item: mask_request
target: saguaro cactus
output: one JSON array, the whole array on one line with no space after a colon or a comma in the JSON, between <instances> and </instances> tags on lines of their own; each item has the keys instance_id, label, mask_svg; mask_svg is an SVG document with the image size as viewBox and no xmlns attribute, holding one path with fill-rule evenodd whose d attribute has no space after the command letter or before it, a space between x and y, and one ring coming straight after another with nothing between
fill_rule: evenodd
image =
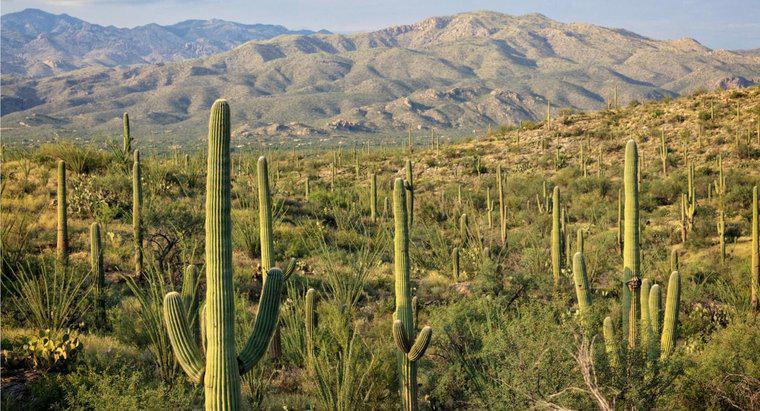
<instances>
[{"instance_id":1,"label":"saguaro cactus","mask_svg":"<svg viewBox=\"0 0 760 411\"><path fill-rule=\"evenodd\" d=\"M457 280L459 279L460 271L460 251L458 247L454 247L452 250L452 264L453 278Z\"/></svg>"},{"instance_id":2,"label":"saguaro cactus","mask_svg":"<svg viewBox=\"0 0 760 411\"><path fill-rule=\"evenodd\" d=\"M668 152L668 148L666 142L665 136L663 131L661 131L660 146L660 155L662 166L662 172L663 176L667 177L667 170Z\"/></svg>"},{"instance_id":3,"label":"saguaro cactus","mask_svg":"<svg viewBox=\"0 0 760 411\"><path fill-rule=\"evenodd\" d=\"M432 328L428 326L424 327L418 334L415 328L412 305L410 278L409 234L408 228L405 183L400 179L396 179L394 183L394 255L395 295L396 309L394 314L393 335L396 345L400 352L400 360L402 408L406 411L413 411L417 409L417 385L416 376L417 366L416 362L421 358L428 346L432 335Z\"/></svg>"},{"instance_id":4,"label":"saguaro cactus","mask_svg":"<svg viewBox=\"0 0 760 411\"><path fill-rule=\"evenodd\" d=\"M191 380L198 382L205 380L205 410L236 410L241 408L241 375L249 371L264 354L277 322L284 274L278 269L274 268L269 271L262 292L257 316L252 333L239 355L235 356L235 339L234 298L232 264L230 157L230 123L229 106L225 100L217 100L212 107L209 124L208 160L205 230L206 280L207 285L205 307L206 358L204 363L197 343L193 340L183 300L178 292L169 292L164 299L164 317L171 343L178 361Z\"/></svg>"},{"instance_id":5,"label":"saguaro cactus","mask_svg":"<svg viewBox=\"0 0 760 411\"><path fill-rule=\"evenodd\" d=\"M370 213L372 222L377 222L377 208L378 204L377 189L377 175L372 172L370 182Z\"/></svg>"},{"instance_id":6,"label":"saguaro cactus","mask_svg":"<svg viewBox=\"0 0 760 411\"><path fill-rule=\"evenodd\" d=\"M678 316L680 301L680 285L681 287L680 274L678 271L673 271L670 276L668 286L667 295L661 340L661 358L666 358L671 353L675 346L677 338L677 330Z\"/></svg>"},{"instance_id":7,"label":"saguaro cactus","mask_svg":"<svg viewBox=\"0 0 760 411\"><path fill-rule=\"evenodd\" d=\"M462 214L460 217L459 223L460 233L460 237L463 247L468 241L469 235L469 231L468 218L467 214Z\"/></svg>"},{"instance_id":8,"label":"saguaro cactus","mask_svg":"<svg viewBox=\"0 0 760 411\"><path fill-rule=\"evenodd\" d=\"M125 156L129 156L131 153L131 147L132 139L130 131L130 125L128 113L124 112L122 117L123 129L123 151Z\"/></svg>"},{"instance_id":9,"label":"saguaro cactus","mask_svg":"<svg viewBox=\"0 0 760 411\"><path fill-rule=\"evenodd\" d=\"M101 235L99 223L95 222L90 225L90 260L91 272L95 279L95 286L98 322L101 326L105 324L105 277L103 259Z\"/></svg>"},{"instance_id":10,"label":"saguaro cactus","mask_svg":"<svg viewBox=\"0 0 760 411\"><path fill-rule=\"evenodd\" d=\"M58 167L57 208L57 257L59 265L64 266L68 264L68 253L69 255L68 238L67 209L67 193L66 166L64 160L58 160Z\"/></svg>"},{"instance_id":11,"label":"saguaro cactus","mask_svg":"<svg viewBox=\"0 0 760 411\"><path fill-rule=\"evenodd\" d=\"M562 244L561 222L560 213L561 215L560 194L560 190L558 186L555 186L553 190L552 203L552 225L551 248L551 253L554 287L558 289L560 282L560 277L562 265L562 255L561 242Z\"/></svg>"},{"instance_id":12,"label":"saguaro cactus","mask_svg":"<svg viewBox=\"0 0 760 411\"><path fill-rule=\"evenodd\" d=\"M505 185L501 165L497 165L497 191L499 207L500 229L500 239L503 245L506 243L507 236L506 213Z\"/></svg>"},{"instance_id":13,"label":"saguaro cactus","mask_svg":"<svg viewBox=\"0 0 760 411\"><path fill-rule=\"evenodd\" d=\"M649 280L645 278L641 280L640 293L640 310L641 314L640 323L640 332L641 346L645 349L649 346L649 342L651 334L650 325L649 300L649 296L651 284Z\"/></svg>"},{"instance_id":14,"label":"saguaro cactus","mask_svg":"<svg viewBox=\"0 0 760 411\"><path fill-rule=\"evenodd\" d=\"M133 203L132 216L133 234L135 253L135 273L138 278L141 277L143 270L143 244L142 211L143 196L142 195L141 168L140 155L139 150L134 150L133 171Z\"/></svg>"},{"instance_id":15,"label":"saguaro cactus","mask_svg":"<svg viewBox=\"0 0 760 411\"><path fill-rule=\"evenodd\" d=\"M576 252L573 258L573 275L578 303L579 313L583 321L586 321L591 304L590 292L587 278L585 260L582 252Z\"/></svg>"},{"instance_id":16,"label":"saguaro cactus","mask_svg":"<svg viewBox=\"0 0 760 411\"><path fill-rule=\"evenodd\" d=\"M603 321L603 334L605 342L605 350L610 364L613 368L617 368L620 363L620 354L618 348L618 342L615 333L612 318L608 316Z\"/></svg>"},{"instance_id":17,"label":"saguaro cactus","mask_svg":"<svg viewBox=\"0 0 760 411\"><path fill-rule=\"evenodd\" d=\"M753 186L752 221L752 226L751 230L752 236L751 267L750 273L751 277L751 307L755 312L760 311L760 296L758 296L760 285L760 241L759 237L760 225L760 221L758 213L758 186ZM758 130L760 133L760 128Z\"/></svg>"},{"instance_id":18,"label":"saguaro cactus","mask_svg":"<svg viewBox=\"0 0 760 411\"><path fill-rule=\"evenodd\" d=\"M624 214L623 277L622 302L623 312L630 315L623 317L624 329L627 329L635 335L635 326L629 326L628 321L632 314L635 318L636 313L630 307L633 299L638 299L638 292L640 268L639 229L639 207L638 184L636 173L638 166L638 154L636 142L630 139L626 146L624 172L624 185L625 203ZM636 280L631 283L632 278Z\"/></svg>"},{"instance_id":19,"label":"saguaro cactus","mask_svg":"<svg viewBox=\"0 0 760 411\"><path fill-rule=\"evenodd\" d=\"M726 247L725 234L726 230L725 217L725 212L722 210L720 210L719 213L717 224L716 224L719 237L720 253L720 257L721 263L725 263L726 253Z\"/></svg>"},{"instance_id":20,"label":"saguaro cactus","mask_svg":"<svg viewBox=\"0 0 760 411\"><path fill-rule=\"evenodd\" d=\"M648 357L650 361L655 361L659 356L659 350L660 342L656 340L660 333L661 298L661 290L659 284L655 284L650 287L648 300L649 316L648 314L650 335L648 347Z\"/></svg>"}]
</instances>

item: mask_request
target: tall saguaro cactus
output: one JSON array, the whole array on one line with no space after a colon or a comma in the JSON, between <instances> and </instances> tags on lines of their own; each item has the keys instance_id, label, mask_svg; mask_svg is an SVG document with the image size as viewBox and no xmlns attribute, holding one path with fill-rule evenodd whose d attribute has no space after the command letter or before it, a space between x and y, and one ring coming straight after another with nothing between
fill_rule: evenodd
<instances>
[{"instance_id":1,"label":"tall saguaro cactus","mask_svg":"<svg viewBox=\"0 0 760 411\"><path fill-rule=\"evenodd\" d=\"M133 234L135 253L135 273L138 278L141 277L143 270L143 240L142 211L143 197L142 193L141 168L140 155L139 150L134 150L133 171L132 179L133 187L133 212L132 216Z\"/></svg>"},{"instance_id":2,"label":"tall saguaro cactus","mask_svg":"<svg viewBox=\"0 0 760 411\"><path fill-rule=\"evenodd\" d=\"M194 382L204 381L205 410L236 410L241 408L241 375L249 371L264 354L277 322L284 274L278 269L274 268L269 271L261 295L258 312L251 335L239 355L235 356L235 323L232 260L230 158L230 121L229 106L225 100L217 100L212 107L209 124L205 235L206 275L205 329L206 347L205 364L198 345L192 336L182 296L176 292L169 292L164 299L164 318L171 343L178 361L183 369Z\"/></svg>"},{"instance_id":3,"label":"tall saguaro cactus","mask_svg":"<svg viewBox=\"0 0 760 411\"><path fill-rule=\"evenodd\" d=\"M124 112L122 117L123 133L123 151L125 156L129 156L131 153L131 149L132 139L130 129L130 125L128 113Z\"/></svg>"},{"instance_id":4,"label":"tall saguaro cactus","mask_svg":"<svg viewBox=\"0 0 760 411\"><path fill-rule=\"evenodd\" d=\"M265 282L268 271L275 266L275 261L273 235L272 207L268 173L268 163L266 157L262 156L258 158L257 167L257 177L259 201L260 241L262 276Z\"/></svg>"},{"instance_id":5,"label":"tall saguaro cactus","mask_svg":"<svg viewBox=\"0 0 760 411\"><path fill-rule=\"evenodd\" d=\"M752 212L752 223L751 234L752 236L751 267L750 273L751 277L751 299L750 303L751 309L757 312L760 312L760 296L758 295L760 286L760 220L758 208L758 186L754 186L753 189ZM760 127L758 131L760 132Z\"/></svg>"},{"instance_id":6,"label":"tall saguaro cactus","mask_svg":"<svg viewBox=\"0 0 760 411\"><path fill-rule=\"evenodd\" d=\"M590 292L587 278L585 260L582 252L576 252L573 258L573 275L578 303L579 313L583 321L586 321L591 304Z\"/></svg>"},{"instance_id":7,"label":"tall saguaro cactus","mask_svg":"<svg viewBox=\"0 0 760 411\"><path fill-rule=\"evenodd\" d=\"M552 201L552 224L551 247L551 256L552 262L553 280L555 289L559 287L562 264L562 253L561 245L562 241L561 224L561 217L560 190L558 186L555 186L553 190Z\"/></svg>"},{"instance_id":8,"label":"tall saguaro cactus","mask_svg":"<svg viewBox=\"0 0 760 411\"><path fill-rule=\"evenodd\" d=\"M501 243L505 244L507 239L507 235L505 193L505 185L501 165L497 165L497 191L499 207L500 237Z\"/></svg>"},{"instance_id":9,"label":"tall saguaro cactus","mask_svg":"<svg viewBox=\"0 0 760 411\"><path fill-rule=\"evenodd\" d=\"M399 178L394 181L394 255L395 295L396 309L394 314L393 335L396 345L400 352L400 359L402 410L411 411L417 410L417 385L416 376L417 366L416 362L424 355L432 336L432 327L426 326L417 334L413 313L410 278L409 231L406 200L405 183Z\"/></svg>"},{"instance_id":10,"label":"tall saguaro cactus","mask_svg":"<svg viewBox=\"0 0 760 411\"><path fill-rule=\"evenodd\" d=\"M57 196L57 256L58 262L62 267L68 264L68 256L69 252L67 214L67 192L66 169L66 165L63 160L59 160L57 174L58 179Z\"/></svg>"},{"instance_id":11,"label":"tall saguaro cactus","mask_svg":"<svg viewBox=\"0 0 760 411\"><path fill-rule=\"evenodd\" d=\"M314 374L315 351L314 332L316 324L316 292L314 288L309 288L305 296L304 316L305 326L305 335L307 363L307 370L310 375Z\"/></svg>"},{"instance_id":12,"label":"tall saguaro cactus","mask_svg":"<svg viewBox=\"0 0 760 411\"><path fill-rule=\"evenodd\" d=\"M660 142L660 155L662 166L662 173L664 177L667 177L667 170L668 152L668 148L666 142L665 136L663 131L661 131Z\"/></svg>"},{"instance_id":13,"label":"tall saguaro cactus","mask_svg":"<svg viewBox=\"0 0 760 411\"><path fill-rule=\"evenodd\" d=\"M623 328L635 334L635 326L628 324L632 313L634 321L636 313L631 308L631 301L639 298L638 292L640 270L639 225L639 203L637 174L638 162L638 152L636 142L630 139L626 146L624 172L624 193L625 197L624 220L623 271L622 307L624 313L629 314L623 316Z\"/></svg>"}]
</instances>

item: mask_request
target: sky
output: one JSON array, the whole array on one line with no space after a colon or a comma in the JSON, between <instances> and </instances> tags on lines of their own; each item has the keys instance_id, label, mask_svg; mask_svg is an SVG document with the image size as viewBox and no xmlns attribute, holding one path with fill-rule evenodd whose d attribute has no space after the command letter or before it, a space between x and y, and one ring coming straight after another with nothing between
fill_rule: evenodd
<instances>
[{"instance_id":1,"label":"sky","mask_svg":"<svg viewBox=\"0 0 760 411\"><path fill-rule=\"evenodd\" d=\"M448 15L460 12L476 10L491 10L511 14L542 13L550 18L564 22L581 22L626 29L655 39L673 39L688 36L711 48L742 49L760 48L760 0L520 0L501 1L489 0L470 1L442 0L169 0L0 0L0 11L4 14L32 7L58 14L65 13L93 23L123 27L132 27L149 23L169 24L188 19L206 19L215 18L245 23L280 24L292 29L325 29L340 33L372 30L393 25L413 23L427 17Z\"/></svg>"}]
</instances>

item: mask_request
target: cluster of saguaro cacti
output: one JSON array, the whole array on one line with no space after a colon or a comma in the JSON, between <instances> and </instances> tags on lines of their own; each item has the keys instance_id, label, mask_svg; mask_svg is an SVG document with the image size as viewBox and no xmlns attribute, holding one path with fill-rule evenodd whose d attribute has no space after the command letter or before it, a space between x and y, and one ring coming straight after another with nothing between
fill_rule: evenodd
<instances>
[{"instance_id":1,"label":"cluster of saguaro cacti","mask_svg":"<svg viewBox=\"0 0 760 411\"><path fill-rule=\"evenodd\" d=\"M394 183L394 198L393 202L394 216L394 262L395 284L395 298L396 308L394 313L393 332L393 337L399 352L402 408L407 411L417 410L417 383L416 378L417 362L424 354L432 337L432 328L426 326L417 334L417 326L413 313L410 278L409 231L405 184L402 179L396 179Z\"/></svg>"},{"instance_id":2,"label":"cluster of saguaro cacti","mask_svg":"<svg viewBox=\"0 0 760 411\"><path fill-rule=\"evenodd\" d=\"M142 194L142 176L140 156L139 150L135 150L132 170L133 196L132 222L135 258L135 275L139 278L143 271L143 237L142 214L143 195Z\"/></svg>"},{"instance_id":3,"label":"cluster of saguaro cacti","mask_svg":"<svg viewBox=\"0 0 760 411\"><path fill-rule=\"evenodd\" d=\"M68 241L67 200L66 164L63 160L59 160L57 166L58 166L57 175L57 218L57 260L59 265L63 266L67 265L69 252Z\"/></svg>"},{"instance_id":4,"label":"cluster of saguaro cacti","mask_svg":"<svg viewBox=\"0 0 760 411\"><path fill-rule=\"evenodd\" d=\"M252 333L240 353L235 356L235 322L232 265L232 240L230 164L230 117L229 106L225 100L217 100L212 107L209 121L205 235L206 275L206 295L203 319L206 345L204 363L198 343L193 338L184 299L178 292L170 292L164 298L164 318L172 346L179 363L190 379L196 382L204 381L205 409L211 410L241 409L241 375L249 371L264 354L277 324L283 280L283 272L275 268L270 269L266 276Z\"/></svg>"}]
</instances>

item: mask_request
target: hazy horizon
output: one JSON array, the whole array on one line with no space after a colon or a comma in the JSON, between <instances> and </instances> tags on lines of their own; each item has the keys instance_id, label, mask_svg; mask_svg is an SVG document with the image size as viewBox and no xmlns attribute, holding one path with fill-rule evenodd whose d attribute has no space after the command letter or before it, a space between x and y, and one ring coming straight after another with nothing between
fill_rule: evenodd
<instances>
[{"instance_id":1,"label":"hazy horizon","mask_svg":"<svg viewBox=\"0 0 760 411\"><path fill-rule=\"evenodd\" d=\"M738 49L751 49L760 47L760 8L750 0L732 0L717 4L713 2L689 0L659 2L648 0L636 3L593 0L562 2L544 0L532 1L519 0L507 3L489 0L469 2L465 5L449 0L434 2L423 1L412 4L396 0L353 2L346 0L318 0L314 1L288 0L278 2L231 0L224 2L217 0L139 0L135 1L111 0L1 0L2 15L30 8L36 8L55 14L64 13L89 22L106 26L132 27L153 23L165 25L191 19L219 19L248 24L279 24L292 29L328 30L339 33L370 31L388 26L413 23L428 17L449 15L473 10L489 10L516 15L539 13L557 21L587 23L625 29L641 35L658 39L671 39L690 37L711 48Z\"/></svg>"}]
</instances>

